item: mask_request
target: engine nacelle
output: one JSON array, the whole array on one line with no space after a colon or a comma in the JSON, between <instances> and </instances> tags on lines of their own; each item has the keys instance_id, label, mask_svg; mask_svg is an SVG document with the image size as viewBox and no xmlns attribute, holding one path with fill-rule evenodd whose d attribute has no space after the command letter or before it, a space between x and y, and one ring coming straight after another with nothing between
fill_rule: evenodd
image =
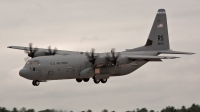
<instances>
[{"instance_id":1,"label":"engine nacelle","mask_svg":"<svg viewBox=\"0 0 200 112\"><path fill-rule=\"evenodd\" d=\"M45 54L45 51L37 51L34 53L34 57L45 56L46 52Z\"/></svg>"},{"instance_id":2,"label":"engine nacelle","mask_svg":"<svg viewBox=\"0 0 200 112\"><path fill-rule=\"evenodd\" d=\"M107 58L105 57L99 57L95 60L95 64L93 65L96 65L98 67L105 65L107 65L109 62Z\"/></svg>"},{"instance_id":3,"label":"engine nacelle","mask_svg":"<svg viewBox=\"0 0 200 112\"><path fill-rule=\"evenodd\" d=\"M126 57L119 57L117 60L117 65L123 65L131 63L133 60L131 60Z\"/></svg>"},{"instance_id":4,"label":"engine nacelle","mask_svg":"<svg viewBox=\"0 0 200 112\"><path fill-rule=\"evenodd\" d=\"M83 78L88 78L93 77L95 73L94 74L94 69L92 67L88 67L90 68L87 68L83 70L80 72L80 76L78 77Z\"/></svg>"}]
</instances>

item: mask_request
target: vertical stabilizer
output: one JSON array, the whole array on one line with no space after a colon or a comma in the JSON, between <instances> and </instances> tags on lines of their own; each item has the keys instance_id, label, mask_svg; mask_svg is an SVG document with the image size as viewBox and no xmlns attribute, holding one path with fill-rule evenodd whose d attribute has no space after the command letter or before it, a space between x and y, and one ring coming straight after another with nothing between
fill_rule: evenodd
<instances>
[{"instance_id":1,"label":"vertical stabilizer","mask_svg":"<svg viewBox=\"0 0 200 112\"><path fill-rule=\"evenodd\" d=\"M141 51L148 50L169 50L170 48L169 42L168 31L167 22L166 13L164 9L159 9L158 11L155 19L151 30L149 36L145 45L141 47L135 49L131 49L135 51L136 50L143 50Z\"/></svg>"}]
</instances>

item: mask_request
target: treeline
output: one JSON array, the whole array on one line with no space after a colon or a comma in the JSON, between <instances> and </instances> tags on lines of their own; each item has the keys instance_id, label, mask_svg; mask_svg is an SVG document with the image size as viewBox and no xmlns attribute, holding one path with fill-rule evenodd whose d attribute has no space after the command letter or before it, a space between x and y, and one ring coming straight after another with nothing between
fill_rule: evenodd
<instances>
[{"instance_id":1,"label":"treeline","mask_svg":"<svg viewBox=\"0 0 200 112\"><path fill-rule=\"evenodd\" d=\"M176 107L170 106L169 106L165 108L160 111L149 110L145 108L128 111L124 111L127 112L200 112L200 105L194 104L192 104L192 106L188 108L187 108L184 106L183 106L179 109L174 108ZM0 112L37 112L34 109L27 109L24 107L18 110L17 108L13 108L12 110L9 110L4 107L0 107ZM74 112L72 111L57 110L53 109L48 109L39 111L38 112ZM116 112L114 111L109 111L105 109L100 112ZM83 112L92 112L92 110L88 109L90 110L84 111L80 111Z\"/></svg>"}]
</instances>

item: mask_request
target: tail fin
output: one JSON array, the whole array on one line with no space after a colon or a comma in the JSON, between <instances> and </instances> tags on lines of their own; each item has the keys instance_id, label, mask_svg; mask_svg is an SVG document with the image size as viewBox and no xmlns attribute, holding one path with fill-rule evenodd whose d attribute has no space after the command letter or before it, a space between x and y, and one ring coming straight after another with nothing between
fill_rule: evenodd
<instances>
[{"instance_id":1,"label":"tail fin","mask_svg":"<svg viewBox=\"0 0 200 112\"><path fill-rule=\"evenodd\" d=\"M144 51L149 50L147 51L152 50L169 50L170 48L168 35L168 31L167 22L166 13L164 9L159 9L158 11L155 19L151 30L149 36L145 45L141 47L130 50L133 51L131 50L136 51Z\"/></svg>"}]
</instances>

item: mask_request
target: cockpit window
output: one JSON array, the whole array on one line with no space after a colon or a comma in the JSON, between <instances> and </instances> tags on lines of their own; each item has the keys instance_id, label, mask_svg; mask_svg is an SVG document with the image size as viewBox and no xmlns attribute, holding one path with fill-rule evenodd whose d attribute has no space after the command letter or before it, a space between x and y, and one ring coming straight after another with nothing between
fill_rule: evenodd
<instances>
[{"instance_id":1,"label":"cockpit window","mask_svg":"<svg viewBox=\"0 0 200 112\"><path fill-rule=\"evenodd\" d=\"M29 61L25 64L27 65L31 65L36 66L40 65L39 61L37 60L33 60L35 61Z\"/></svg>"}]
</instances>

